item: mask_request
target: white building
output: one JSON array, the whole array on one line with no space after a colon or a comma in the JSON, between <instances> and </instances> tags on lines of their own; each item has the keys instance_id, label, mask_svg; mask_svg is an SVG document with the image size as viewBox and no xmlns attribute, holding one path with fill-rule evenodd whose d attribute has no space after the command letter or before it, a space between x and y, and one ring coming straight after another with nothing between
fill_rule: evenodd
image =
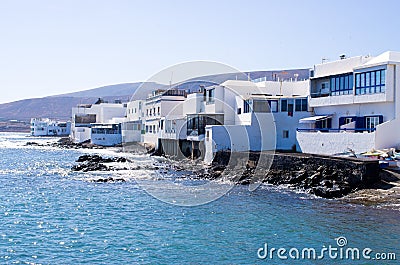
<instances>
[{"instance_id":1,"label":"white building","mask_svg":"<svg viewBox=\"0 0 400 265\"><path fill-rule=\"evenodd\" d=\"M160 139L162 152L176 156L182 153L186 156L206 158L210 160L214 153L222 150L241 151L251 150L255 151L279 149L291 150L296 148L297 143L295 137L299 118L311 116L308 112L308 101L309 81L291 82L265 82L255 83L248 81L229 80L221 84L204 88L197 93L188 94L186 99L182 98L172 103L167 112L158 114L158 106L147 104L152 101L147 100L146 117L146 133L144 138L154 137L151 141L147 139L146 143L152 142L156 143ZM274 122L274 115L279 116L278 122ZM155 102L160 102L158 98Z\"/></svg>"},{"instance_id":2,"label":"white building","mask_svg":"<svg viewBox=\"0 0 400 265\"><path fill-rule=\"evenodd\" d=\"M143 138L143 142L147 145L158 147L158 140L161 135L161 131L164 130L164 121L163 117L168 117L171 121L183 116L182 110L183 106L182 103L186 97L186 92L183 90L173 89L168 90L156 90L145 100L144 113L145 120L144 125L145 133Z\"/></svg>"},{"instance_id":3,"label":"white building","mask_svg":"<svg viewBox=\"0 0 400 265\"><path fill-rule=\"evenodd\" d=\"M100 101L95 104L88 104L86 105L82 104L77 106L72 109L72 121L71 136L70 136L75 143L81 143L92 139L92 127L95 123L97 125L95 126L115 124L115 119L120 118L125 118L126 112L126 104L120 103L105 103ZM102 138L105 138L105 143L108 138L114 138L114 135L104 134ZM96 136L99 138L101 136Z\"/></svg>"},{"instance_id":4,"label":"white building","mask_svg":"<svg viewBox=\"0 0 400 265\"><path fill-rule=\"evenodd\" d=\"M49 119L36 118L32 118L31 121L31 135L34 136L67 136L70 134L71 130L71 123L70 121L66 122L61 122Z\"/></svg>"},{"instance_id":5,"label":"white building","mask_svg":"<svg viewBox=\"0 0 400 265\"><path fill-rule=\"evenodd\" d=\"M359 56L322 64L315 65L312 74L310 88L311 97L309 103L314 112L314 116L300 120L300 127L297 133L297 137L301 150L306 153L325 154L330 155L347 151L350 149L357 153L378 149L396 147L400 147L400 93L398 89L400 85L400 52L386 52L376 57Z\"/></svg>"},{"instance_id":6,"label":"white building","mask_svg":"<svg viewBox=\"0 0 400 265\"><path fill-rule=\"evenodd\" d=\"M122 122L122 143L130 143L141 142L144 140L143 137L145 132L144 127L144 106L145 100L135 100L127 103L127 107L126 114L126 118L124 122Z\"/></svg>"},{"instance_id":7,"label":"white building","mask_svg":"<svg viewBox=\"0 0 400 265\"><path fill-rule=\"evenodd\" d=\"M224 124L220 125L205 126L205 162L210 163L215 153L222 150L228 150L236 152L243 151L261 151L278 149L283 150L296 150L297 144L295 135L299 119L310 115L308 106L309 80L304 81L286 82L267 81L254 84L247 81L228 81L220 85L225 89L224 93L225 97L217 101L229 103L224 108Z\"/></svg>"}]
</instances>

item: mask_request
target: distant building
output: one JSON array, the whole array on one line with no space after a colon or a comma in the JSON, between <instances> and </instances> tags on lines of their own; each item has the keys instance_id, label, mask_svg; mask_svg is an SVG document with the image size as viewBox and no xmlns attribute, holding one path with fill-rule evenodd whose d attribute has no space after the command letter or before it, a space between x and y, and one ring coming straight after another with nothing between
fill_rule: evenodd
<instances>
[{"instance_id":1,"label":"distant building","mask_svg":"<svg viewBox=\"0 0 400 265\"><path fill-rule=\"evenodd\" d=\"M40 118L32 118L31 121L31 135L34 136L67 136L70 134L71 130L71 122L61 122L45 118L46 119Z\"/></svg>"},{"instance_id":2,"label":"distant building","mask_svg":"<svg viewBox=\"0 0 400 265\"><path fill-rule=\"evenodd\" d=\"M400 52L386 52L376 57L366 56L360 56L349 58L342 57L341 60L315 65L311 75L310 91L311 97L309 103L315 114L311 117L300 119L300 124L297 134L297 138L302 152L308 153L332 155L332 154L345 152L350 149L357 153L383 148L400 147Z\"/></svg>"},{"instance_id":3,"label":"distant building","mask_svg":"<svg viewBox=\"0 0 400 265\"><path fill-rule=\"evenodd\" d=\"M136 100L127 103L126 118L122 125L122 142L127 144L131 143L135 143L142 142L145 131L144 126L145 122L144 117L144 106L145 100Z\"/></svg>"}]
</instances>

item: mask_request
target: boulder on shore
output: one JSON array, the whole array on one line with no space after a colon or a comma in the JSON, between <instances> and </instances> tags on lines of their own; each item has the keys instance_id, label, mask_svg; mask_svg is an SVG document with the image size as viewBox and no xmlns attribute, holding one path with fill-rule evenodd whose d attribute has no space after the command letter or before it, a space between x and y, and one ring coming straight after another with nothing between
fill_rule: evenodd
<instances>
[{"instance_id":1,"label":"boulder on shore","mask_svg":"<svg viewBox=\"0 0 400 265\"><path fill-rule=\"evenodd\" d=\"M107 171L116 170L113 167L105 165L105 164L114 162L119 163L131 162L129 160L123 157L104 158L98 155L82 155L75 161L79 163L80 164L75 165L70 169L73 171L80 171L84 172L93 171Z\"/></svg>"}]
</instances>

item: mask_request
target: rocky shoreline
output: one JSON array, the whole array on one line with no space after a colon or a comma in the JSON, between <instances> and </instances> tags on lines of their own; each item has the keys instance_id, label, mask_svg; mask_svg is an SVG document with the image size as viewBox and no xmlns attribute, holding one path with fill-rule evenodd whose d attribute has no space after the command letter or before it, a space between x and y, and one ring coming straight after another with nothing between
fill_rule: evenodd
<instances>
[{"instance_id":1,"label":"rocky shoreline","mask_svg":"<svg viewBox=\"0 0 400 265\"><path fill-rule=\"evenodd\" d=\"M53 143L47 143L43 144L35 142L28 142L27 141L26 146L38 146L42 147L47 146L60 148L65 149L105 149L106 147L96 145L92 144L88 141L81 143L74 143L71 139L67 137L62 137L64 138L60 138L57 142ZM118 147L122 147L120 146L115 146Z\"/></svg>"},{"instance_id":2,"label":"rocky shoreline","mask_svg":"<svg viewBox=\"0 0 400 265\"><path fill-rule=\"evenodd\" d=\"M170 165L178 171L185 170L192 171L195 178L212 180L222 178L228 178L238 184L247 185L257 181L274 185L285 185L290 189L302 191L322 198L339 199L346 201L360 203L381 203L385 202L400 203L400 173L397 178L392 172L381 170L377 161L365 160L350 158L341 158L294 153L283 153L267 154L266 165L257 164L261 154L255 152L245 153L241 156L235 156L236 161L232 162L230 152L218 152L210 166L204 166L201 161L194 161L190 160L180 161L169 160ZM132 162L123 157L104 158L97 155L83 155L75 162L79 163L70 169L79 172L98 171L132 170L128 167L114 167L108 164ZM49 144L54 147L73 149L101 149L105 148L86 143L80 144L73 143L68 138L62 138L56 143ZM123 182L125 179L115 179L111 177L95 182ZM39 144L27 142L27 145L39 146ZM150 169L158 170L157 166ZM257 178L253 175L258 171ZM235 165L232 169L231 164Z\"/></svg>"},{"instance_id":3,"label":"rocky shoreline","mask_svg":"<svg viewBox=\"0 0 400 265\"><path fill-rule=\"evenodd\" d=\"M391 208L400 209L400 173L391 171L392 170L383 169L380 174L382 180L373 184L369 187L364 188L348 194L340 199L341 200L348 203L352 203L372 206L376 206L380 208Z\"/></svg>"},{"instance_id":4,"label":"rocky shoreline","mask_svg":"<svg viewBox=\"0 0 400 265\"><path fill-rule=\"evenodd\" d=\"M286 185L293 189L299 190L325 198L340 198L358 190L369 188L381 181L381 174L378 161L354 159L352 158L341 158L294 153L264 153L263 164L258 164L260 157L260 153L255 152L243 153L242 156L235 156L236 161L228 161L232 158L230 152L218 152L215 157L213 164L204 175L211 179L220 177L224 170L232 171L242 167L243 161L247 161L241 177L236 180L240 184L248 184L254 181L261 181L265 183L276 185ZM237 168L229 168L229 164L233 164ZM254 173L259 172L254 180Z\"/></svg>"}]
</instances>

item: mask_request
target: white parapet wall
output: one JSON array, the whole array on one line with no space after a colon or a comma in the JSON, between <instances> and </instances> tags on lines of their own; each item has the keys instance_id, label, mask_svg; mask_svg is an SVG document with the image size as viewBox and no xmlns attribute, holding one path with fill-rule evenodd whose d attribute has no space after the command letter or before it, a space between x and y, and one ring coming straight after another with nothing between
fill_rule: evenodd
<instances>
[{"instance_id":1,"label":"white parapet wall","mask_svg":"<svg viewBox=\"0 0 400 265\"><path fill-rule=\"evenodd\" d=\"M400 148L400 119L394 119L396 120L389 121L381 124L376 127L376 149L392 148L396 148L396 149Z\"/></svg>"},{"instance_id":2,"label":"white parapet wall","mask_svg":"<svg viewBox=\"0 0 400 265\"><path fill-rule=\"evenodd\" d=\"M356 153L360 153L369 151L375 148L375 132L368 133L368 132L361 133L343 132L300 132L298 131L296 136L300 147L302 152L305 153L327 155L331 155L348 151L350 149Z\"/></svg>"},{"instance_id":3,"label":"white parapet wall","mask_svg":"<svg viewBox=\"0 0 400 265\"><path fill-rule=\"evenodd\" d=\"M89 127L76 127L74 128L73 128L71 133L71 137L75 144L76 143L81 143L87 141L91 139L91 128Z\"/></svg>"}]
</instances>

